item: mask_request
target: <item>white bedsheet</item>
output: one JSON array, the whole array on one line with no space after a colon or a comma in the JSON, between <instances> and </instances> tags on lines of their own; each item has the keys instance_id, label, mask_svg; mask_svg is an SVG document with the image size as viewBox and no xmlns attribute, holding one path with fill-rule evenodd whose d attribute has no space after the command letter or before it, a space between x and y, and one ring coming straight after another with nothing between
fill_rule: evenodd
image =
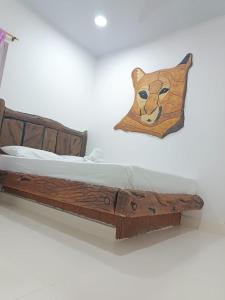
<instances>
[{"instance_id":1,"label":"white bedsheet","mask_svg":"<svg viewBox=\"0 0 225 300\"><path fill-rule=\"evenodd\" d=\"M167 174L161 173L135 166L117 164L107 163L79 162L70 162L54 160L47 160L23 158L6 155L0 155L0 169L10 171L43 176L47 176L72 180L107 186L122 188L165 193L183 193L196 194L197 190L197 186L194 180Z\"/></svg>"}]
</instances>

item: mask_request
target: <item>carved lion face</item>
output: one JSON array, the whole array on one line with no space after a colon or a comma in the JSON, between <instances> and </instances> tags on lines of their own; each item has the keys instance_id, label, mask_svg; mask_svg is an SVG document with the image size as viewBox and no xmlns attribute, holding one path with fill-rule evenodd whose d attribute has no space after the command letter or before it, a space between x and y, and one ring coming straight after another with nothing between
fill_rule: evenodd
<instances>
[{"instance_id":1,"label":"carved lion face","mask_svg":"<svg viewBox=\"0 0 225 300\"><path fill-rule=\"evenodd\" d=\"M188 70L192 63L192 55L188 54L182 61L180 64L173 68L158 71L151 73L145 73L142 69L138 68L134 69L132 73L132 78L135 91L135 98L132 107L127 115L115 127L115 129L121 129L127 131L132 131L148 133L162 138L168 134L176 131L183 127L184 119L184 105Z\"/></svg>"}]
</instances>

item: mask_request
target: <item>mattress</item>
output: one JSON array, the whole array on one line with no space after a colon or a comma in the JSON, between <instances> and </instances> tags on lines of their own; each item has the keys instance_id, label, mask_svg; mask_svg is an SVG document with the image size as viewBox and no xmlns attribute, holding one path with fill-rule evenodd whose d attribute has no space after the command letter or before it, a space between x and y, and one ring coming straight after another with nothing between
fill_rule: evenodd
<instances>
[{"instance_id":1,"label":"mattress","mask_svg":"<svg viewBox=\"0 0 225 300\"><path fill-rule=\"evenodd\" d=\"M173 175L158 172L136 166L111 163L76 162L71 162L59 160L46 160L16 157L7 155L0 155L0 169L9 171L42 176L47 176L56 178L60 178L77 181L100 185L127 189L131 189L164 193L180 193L197 194L197 185L194 180Z\"/></svg>"}]
</instances>

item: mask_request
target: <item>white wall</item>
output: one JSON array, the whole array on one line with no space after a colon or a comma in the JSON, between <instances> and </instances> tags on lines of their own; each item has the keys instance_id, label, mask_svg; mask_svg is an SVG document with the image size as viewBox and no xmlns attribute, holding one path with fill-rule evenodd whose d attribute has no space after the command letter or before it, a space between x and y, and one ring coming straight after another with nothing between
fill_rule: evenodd
<instances>
[{"instance_id":1,"label":"white wall","mask_svg":"<svg viewBox=\"0 0 225 300\"><path fill-rule=\"evenodd\" d=\"M135 164L156 170L180 175L186 177L196 178L199 183L200 192L206 203L203 218L215 222L225 223L225 132L225 90L223 82L225 77L225 36L222 31L225 26L225 17L224 17L184 31L179 32L156 42L103 58L98 65L95 100L92 106L92 125L89 134L89 148L100 145L105 151L107 160L112 161ZM194 56L194 64L189 74L185 113L185 127L177 133L168 136L162 140L149 135L136 133L128 133L121 131L114 131L113 127L129 110L133 101L134 93L130 73L136 67L140 67L147 72L173 66L179 63L188 52L192 52Z\"/></svg>"},{"instance_id":2,"label":"white wall","mask_svg":"<svg viewBox=\"0 0 225 300\"><path fill-rule=\"evenodd\" d=\"M17 35L21 41L10 44L2 84L0 91L0 97L5 99L8 107L14 109L49 117L62 122L66 125L76 129L87 129L88 125L88 119L85 112L92 95L93 79L95 67L95 59L78 46L68 40L34 14L13 0L0 0L0 27ZM83 118L80 117L83 112Z\"/></svg>"}]
</instances>

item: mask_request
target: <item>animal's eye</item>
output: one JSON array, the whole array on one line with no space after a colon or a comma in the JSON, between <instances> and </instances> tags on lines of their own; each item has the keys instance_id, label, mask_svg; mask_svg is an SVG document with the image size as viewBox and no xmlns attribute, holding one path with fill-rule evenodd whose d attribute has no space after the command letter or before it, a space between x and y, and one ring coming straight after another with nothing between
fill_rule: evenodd
<instances>
[{"instance_id":1,"label":"animal's eye","mask_svg":"<svg viewBox=\"0 0 225 300\"><path fill-rule=\"evenodd\" d=\"M162 88L159 93L159 95L163 94L169 91L169 88Z\"/></svg>"},{"instance_id":2,"label":"animal's eye","mask_svg":"<svg viewBox=\"0 0 225 300\"><path fill-rule=\"evenodd\" d=\"M146 100L148 97L148 95L146 91L144 90L141 91L137 94L139 94L141 98Z\"/></svg>"}]
</instances>

